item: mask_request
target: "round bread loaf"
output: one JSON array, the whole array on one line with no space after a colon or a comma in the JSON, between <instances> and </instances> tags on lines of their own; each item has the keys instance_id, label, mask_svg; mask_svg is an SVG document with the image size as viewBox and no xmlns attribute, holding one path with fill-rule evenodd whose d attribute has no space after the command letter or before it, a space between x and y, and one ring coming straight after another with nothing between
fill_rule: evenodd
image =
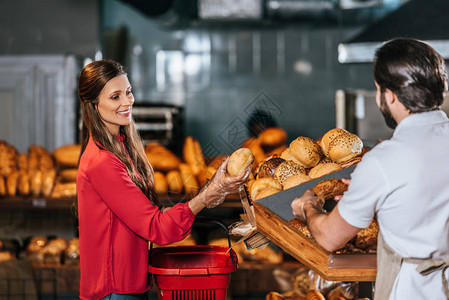
<instances>
[{"instance_id":1,"label":"round bread loaf","mask_svg":"<svg viewBox=\"0 0 449 300\"><path fill-rule=\"evenodd\" d=\"M339 135L344 134L348 134L350 133L346 130L341 128L333 128L324 134L320 141L320 143L323 153L327 158L328 156L328 152L327 154L328 147L330 143L333 139Z\"/></svg>"},{"instance_id":2,"label":"round bread loaf","mask_svg":"<svg viewBox=\"0 0 449 300\"><path fill-rule=\"evenodd\" d=\"M328 150L329 158L334 162L339 163L343 163L357 156L362 153L363 144L362 140L355 134L341 134L333 139L330 143Z\"/></svg>"},{"instance_id":3,"label":"round bread loaf","mask_svg":"<svg viewBox=\"0 0 449 300\"><path fill-rule=\"evenodd\" d=\"M302 174L300 173L305 173L305 169L301 166L293 161L289 160L283 162L276 168L274 176L277 181L283 185L284 181L289 177L295 175Z\"/></svg>"},{"instance_id":4,"label":"round bread loaf","mask_svg":"<svg viewBox=\"0 0 449 300\"><path fill-rule=\"evenodd\" d=\"M246 148L239 148L231 154L227 165L227 169L228 173L232 176L236 176L240 174L249 166L253 163L255 158L253 154L250 149Z\"/></svg>"},{"instance_id":5,"label":"round bread loaf","mask_svg":"<svg viewBox=\"0 0 449 300\"><path fill-rule=\"evenodd\" d=\"M281 128L273 127L265 129L263 132L262 131L259 135L259 140L262 146L267 147L277 147L283 144L287 141L287 135L286 131Z\"/></svg>"},{"instance_id":6,"label":"round bread loaf","mask_svg":"<svg viewBox=\"0 0 449 300\"><path fill-rule=\"evenodd\" d=\"M251 186L250 194L252 199L255 201L262 198L264 198L260 196L257 195L263 191L263 190L268 189L267 191L262 194L265 197L272 194L277 192L282 191L282 186L278 181L271 177L264 177L266 178L262 178L255 180Z\"/></svg>"},{"instance_id":7,"label":"round bread loaf","mask_svg":"<svg viewBox=\"0 0 449 300\"><path fill-rule=\"evenodd\" d=\"M310 170L308 174L310 178L314 179L331 173L334 172L341 170L342 168L339 164L331 162L326 163L324 162L325 163L320 163L316 166L311 169Z\"/></svg>"},{"instance_id":8,"label":"round bread loaf","mask_svg":"<svg viewBox=\"0 0 449 300\"><path fill-rule=\"evenodd\" d=\"M312 139L304 136L300 136L293 141L292 142L289 147L289 152L300 164L306 168L310 168L316 166L319 162L322 156L322 151L320 146Z\"/></svg>"},{"instance_id":9,"label":"round bread loaf","mask_svg":"<svg viewBox=\"0 0 449 300\"><path fill-rule=\"evenodd\" d=\"M57 163L60 165L64 166L73 167L77 167L80 154L81 150L81 145L79 144L68 144L70 145L65 145L58 148L54 150L53 154Z\"/></svg>"},{"instance_id":10,"label":"round bread loaf","mask_svg":"<svg viewBox=\"0 0 449 300\"><path fill-rule=\"evenodd\" d=\"M257 171L257 179L267 177L274 177L274 174L277 168L281 163L285 161L285 160L279 157L273 157L267 159L263 162L262 162Z\"/></svg>"},{"instance_id":11,"label":"round bread loaf","mask_svg":"<svg viewBox=\"0 0 449 300\"><path fill-rule=\"evenodd\" d=\"M260 193L257 193L253 199L255 201L259 200L272 195L281 191L282 191L282 189L278 189L270 186L271 187L267 187L259 192Z\"/></svg>"},{"instance_id":12,"label":"round bread loaf","mask_svg":"<svg viewBox=\"0 0 449 300\"><path fill-rule=\"evenodd\" d=\"M283 189L285 190L301 184L311 180L311 179L308 175L304 174L300 173L302 174L299 174L291 176L284 180L283 185Z\"/></svg>"},{"instance_id":13,"label":"round bread loaf","mask_svg":"<svg viewBox=\"0 0 449 300\"><path fill-rule=\"evenodd\" d=\"M326 300L323 294L316 290L310 290L306 295L306 300Z\"/></svg>"}]
</instances>

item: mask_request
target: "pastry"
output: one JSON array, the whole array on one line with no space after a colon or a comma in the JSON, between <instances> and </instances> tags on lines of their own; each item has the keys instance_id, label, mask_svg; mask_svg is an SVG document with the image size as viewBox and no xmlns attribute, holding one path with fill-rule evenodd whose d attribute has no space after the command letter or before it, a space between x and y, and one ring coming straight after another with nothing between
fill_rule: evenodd
<instances>
[{"instance_id":1,"label":"pastry","mask_svg":"<svg viewBox=\"0 0 449 300\"><path fill-rule=\"evenodd\" d=\"M332 178L324 180L321 181L312 188L313 193L318 197L318 202L323 206L325 201L327 200L334 199L334 197L338 195L342 195L347 189L347 185L342 182L341 180L335 178Z\"/></svg>"}]
</instances>

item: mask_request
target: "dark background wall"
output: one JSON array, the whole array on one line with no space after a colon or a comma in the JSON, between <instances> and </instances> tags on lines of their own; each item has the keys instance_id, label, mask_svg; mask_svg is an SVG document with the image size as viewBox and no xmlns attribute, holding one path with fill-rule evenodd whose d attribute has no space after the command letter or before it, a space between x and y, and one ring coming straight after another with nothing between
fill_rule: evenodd
<instances>
[{"instance_id":1,"label":"dark background wall","mask_svg":"<svg viewBox=\"0 0 449 300\"><path fill-rule=\"evenodd\" d=\"M125 54L116 54L123 59L128 68L137 101L171 103L185 106L185 134L197 137L204 149L212 145L226 153L236 148L247 133L246 124L250 114L257 108L267 108L279 127L287 130L290 140L302 135L316 138L335 126L335 93L337 89L355 88L374 89L370 64L342 65L337 60L337 45L357 32L363 26L332 23L323 25L318 22L284 23L274 23L269 26L242 24L194 24L181 28L167 29L155 18L151 18L122 1L104 1L102 24L107 39L104 44L117 50L117 44L126 40ZM230 129L239 131L239 138L231 137ZM109 49L102 49L106 54Z\"/></svg>"},{"instance_id":2,"label":"dark background wall","mask_svg":"<svg viewBox=\"0 0 449 300\"><path fill-rule=\"evenodd\" d=\"M317 20L302 22L273 22L267 25L240 23L207 24L197 23L171 27L163 25L170 22L170 15L162 17L150 17L125 2L116 0L23 0L19 1L3 1L0 5L0 55L55 54L71 53L92 59L113 58L121 61L127 67L133 86L137 102L166 103L184 106L185 117L184 134L196 136L204 148L211 144L222 153L233 151L248 134L246 123L251 113L258 108L267 109L277 125L287 130L290 140L302 135L316 138L335 125L335 109L334 100L336 90L350 88L373 89L371 64L343 65L337 62L338 44L362 29L366 23L348 24L344 22L321 22Z\"/></svg>"}]
</instances>

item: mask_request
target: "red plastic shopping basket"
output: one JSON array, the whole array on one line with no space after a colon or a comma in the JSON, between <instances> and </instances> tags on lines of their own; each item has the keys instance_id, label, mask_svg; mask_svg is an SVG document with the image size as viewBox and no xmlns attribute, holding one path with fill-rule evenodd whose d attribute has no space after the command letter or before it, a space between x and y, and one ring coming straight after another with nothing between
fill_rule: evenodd
<instances>
[{"instance_id":1,"label":"red plastic shopping basket","mask_svg":"<svg viewBox=\"0 0 449 300\"><path fill-rule=\"evenodd\" d=\"M153 274L154 280L158 290L159 299L164 300L225 300L230 279L230 273L237 271L237 256L233 250L228 251L229 247L219 246L201 245L191 246L165 247L151 249L150 256L149 272ZM230 246L229 234L228 239Z\"/></svg>"}]
</instances>

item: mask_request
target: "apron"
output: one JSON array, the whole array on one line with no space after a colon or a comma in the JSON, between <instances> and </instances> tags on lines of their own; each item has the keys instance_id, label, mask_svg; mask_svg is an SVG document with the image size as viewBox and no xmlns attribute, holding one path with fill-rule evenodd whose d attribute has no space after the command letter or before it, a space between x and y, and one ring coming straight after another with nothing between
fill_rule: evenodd
<instances>
[{"instance_id":1,"label":"apron","mask_svg":"<svg viewBox=\"0 0 449 300\"><path fill-rule=\"evenodd\" d=\"M417 271L424 276L436 271L441 270L442 274L442 281L446 298L449 300L449 289L448 282L444 274L445 270L449 267L449 256L442 258L404 258L399 255L385 243L381 233L379 231L377 253L377 273L375 287L374 300L385 300L389 299L396 278L401 268L403 262L417 264Z\"/></svg>"}]
</instances>

